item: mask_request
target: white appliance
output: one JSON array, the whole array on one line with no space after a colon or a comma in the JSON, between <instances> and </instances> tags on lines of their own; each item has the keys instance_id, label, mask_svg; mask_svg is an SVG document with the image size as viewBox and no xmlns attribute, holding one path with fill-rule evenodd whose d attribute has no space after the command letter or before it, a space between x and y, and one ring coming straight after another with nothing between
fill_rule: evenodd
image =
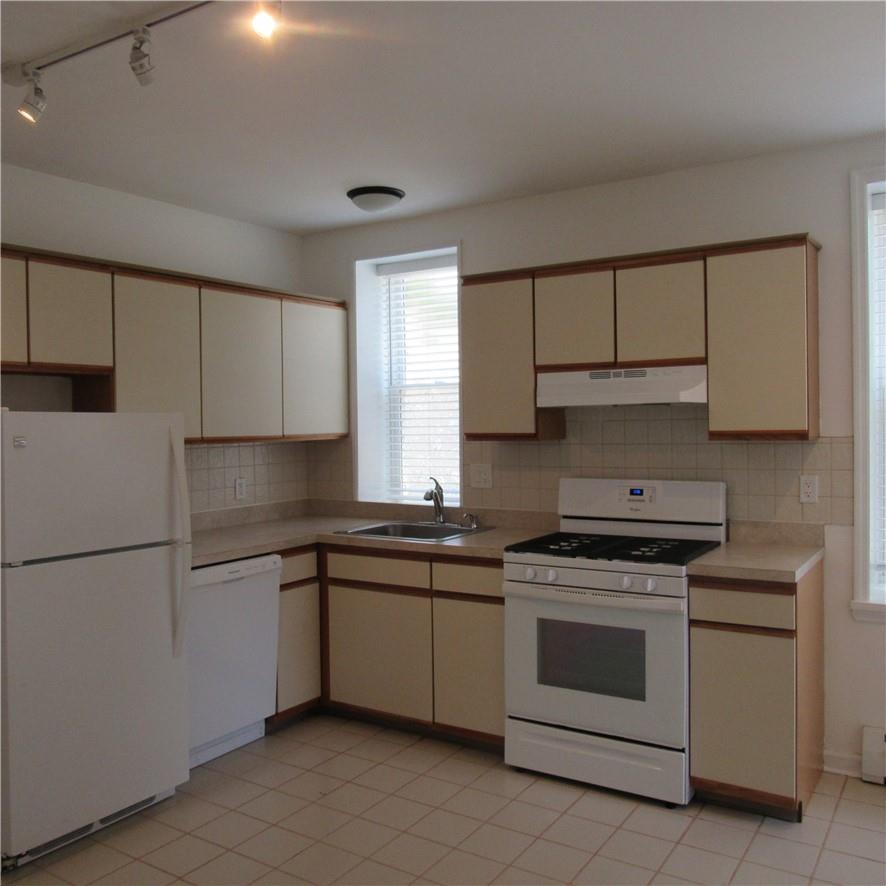
<instances>
[{"instance_id":1,"label":"white appliance","mask_svg":"<svg viewBox=\"0 0 886 886\"><path fill-rule=\"evenodd\" d=\"M159 800L188 778L187 691L183 641L183 606L190 568L190 524L181 415L82 414L2 412L2 848L4 868L35 857Z\"/></svg>"},{"instance_id":2,"label":"white appliance","mask_svg":"<svg viewBox=\"0 0 886 886\"><path fill-rule=\"evenodd\" d=\"M506 710L505 763L682 804L691 798L688 773L688 562L726 540L724 483L599 479L561 479L559 501L562 531L507 547L504 556Z\"/></svg>"},{"instance_id":3,"label":"white appliance","mask_svg":"<svg viewBox=\"0 0 886 886\"><path fill-rule=\"evenodd\" d=\"M280 578L282 562L279 554L193 569L185 645L188 664L190 699L190 764L196 766L261 737L265 734L264 720L275 713Z\"/></svg>"},{"instance_id":4,"label":"white appliance","mask_svg":"<svg viewBox=\"0 0 886 886\"><path fill-rule=\"evenodd\" d=\"M707 403L707 371L704 365L611 369L559 372L541 372L537 374L536 398L538 407L672 403Z\"/></svg>"}]
</instances>

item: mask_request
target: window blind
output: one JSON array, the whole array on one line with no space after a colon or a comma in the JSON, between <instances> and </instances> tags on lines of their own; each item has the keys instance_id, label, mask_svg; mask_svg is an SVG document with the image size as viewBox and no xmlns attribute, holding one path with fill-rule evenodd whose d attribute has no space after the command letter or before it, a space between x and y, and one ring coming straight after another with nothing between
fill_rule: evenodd
<instances>
[{"instance_id":1,"label":"window blind","mask_svg":"<svg viewBox=\"0 0 886 886\"><path fill-rule=\"evenodd\" d=\"M886 192L872 193L868 214L869 300L868 319L869 347L870 507L870 545L871 567L869 591L870 600L874 602L886 602Z\"/></svg>"},{"instance_id":2,"label":"window blind","mask_svg":"<svg viewBox=\"0 0 886 886\"><path fill-rule=\"evenodd\" d=\"M431 487L430 475L437 477L444 488L446 504L460 505L460 450L457 268L453 264L443 267L427 267L378 274L382 327L380 338L383 344L382 362L386 437L383 491L384 500L407 503L423 502L423 493Z\"/></svg>"}]
</instances>

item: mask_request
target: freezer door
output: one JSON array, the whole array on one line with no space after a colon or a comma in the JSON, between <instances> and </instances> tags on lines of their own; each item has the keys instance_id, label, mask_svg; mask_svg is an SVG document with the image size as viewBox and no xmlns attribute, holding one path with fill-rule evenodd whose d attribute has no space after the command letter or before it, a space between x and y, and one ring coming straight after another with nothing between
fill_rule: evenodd
<instances>
[{"instance_id":1,"label":"freezer door","mask_svg":"<svg viewBox=\"0 0 886 886\"><path fill-rule=\"evenodd\" d=\"M188 778L188 729L186 657L173 655L173 627L176 611L176 575L180 548L167 546L2 569L2 852L11 855L26 851L182 783Z\"/></svg>"},{"instance_id":2,"label":"freezer door","mask_svg":"<svg viewBox=\"0 0 886 886\"><path fill-rule=\"evenodd\" d=\"M153 414L51 413L5 412L2 417L2 521L3 563L12 563L161 542L183 536L188 510L186 486L179 484L174 453L183 464L183 422L181 415Z\"/></svg>"}]
</instances>

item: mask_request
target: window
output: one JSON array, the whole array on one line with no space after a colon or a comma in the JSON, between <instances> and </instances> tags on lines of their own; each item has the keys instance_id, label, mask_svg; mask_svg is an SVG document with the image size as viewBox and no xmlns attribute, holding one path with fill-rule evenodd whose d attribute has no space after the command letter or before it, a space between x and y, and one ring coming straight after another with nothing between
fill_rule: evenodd
<instances>
[{"instance_id":1,"label":"window","mask_svg":"<svg viewBox=\"0 0 886 886\"><path fill-rule=\"evenodd\" d=\"M458 307L458 278L455 253L450 250L443 254L359 263L372 266L358 270L358 340L358 397L358 483L360 500L421 504L432 475L443 485L446 505L460 504L460 445Z\"/></svg>"},{"instance_id":2,"label":"window","mask_svg":"<svg viewBox=\"0 0 886 886\"><path fill-rule=\"evenodd\" d=\"M886 612L886 168L853 175L854 271L853 291L854 311L855 386L855 435L856 511L855 515L856 551L855 573L856 587L852 607L857 619L882 621Z\"/></svg>"}]
</instances>

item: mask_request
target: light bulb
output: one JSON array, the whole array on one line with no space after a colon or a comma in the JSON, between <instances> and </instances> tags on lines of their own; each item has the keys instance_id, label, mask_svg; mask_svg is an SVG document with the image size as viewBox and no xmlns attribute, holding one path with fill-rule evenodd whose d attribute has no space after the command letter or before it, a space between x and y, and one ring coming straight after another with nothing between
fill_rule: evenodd
<instances>
[{"instance_id":1,"label":"light bulb","mask_svg":"<svg viewBox=\"0 0 886 886\"><path fill-rule=\"evenodd\" d=\"M278 23L276 18L264 9L260 9L252 19L252 27L258 35L265 39L270 39L273 35L277 27Z\"/></svg>"}]
</instances>

